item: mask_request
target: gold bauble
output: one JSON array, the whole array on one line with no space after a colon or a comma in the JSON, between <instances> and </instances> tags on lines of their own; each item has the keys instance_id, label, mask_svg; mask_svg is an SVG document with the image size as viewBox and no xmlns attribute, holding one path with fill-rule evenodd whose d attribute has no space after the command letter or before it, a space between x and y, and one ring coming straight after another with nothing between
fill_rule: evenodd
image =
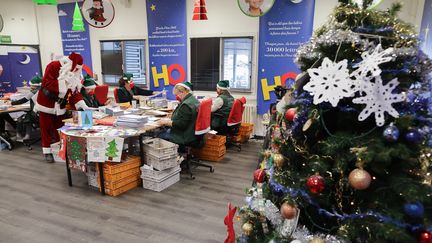
<instances>
[{"instance_id":1,"label":"gold bauble","mask_svg":"<svg viewBox=\"0 0 432 243\"><path fill-rule=\"evenodd\" d=\"M357 168L350 172L348 179L350 185L355 189L359 190L363 190L368 188L371 182L371 178L370 174L366 171L362 169Z\"/></svg>"},{"instance_id":2,"label":"gold bauble","mask_svg":"<svg viewBox=\"0 0 432 243\"><path fill-rule=\"evenodd\" d=\"M270 158L272 154L271 150L265 150L264 155L264 156L266 159Z\"/></svg>"},{"instance_id":3,"label":"gold bauble","mask_svg":"<svg viewBox=\"0 0 432 243\"><path fill-rule=\"evenodd\" d=\"M273 155L273 161L275 166L280 169L281 168L283 167L284 163L284 158L282 154L278 153L277 153Z\"/></svg>"},{"instance_id":4,"label":"gold bauble","mask_svg":"<svg viewBox=\"0 0 432 243\"><path fill-rule=\"evenodd\" d=\"M325 241L319 238L315 238L311 240L310 243L325 243Z\"/></svg>"},{"instance_id":5,"label":"gold bauble","mask_svg":"<svg viewBox=\"0 0 432 243\"><path fill-rule=\"evenodd\" d=\"M251 223L247 222L243 224L242 229L244 234L248 236L250 236L252 234L253 230L253 225Z\"/></svg>"},{"instance_id":6,"label":"gold bauble","mask_svg":"<svg viewBox=\"0 0 432 243\"><path fill-rule=\"evenodd\" d=\"M281 206L280 211L283 218L288 219L293 219L297 215L297 211L296 207L292 205L287 202L284 202Z\"/></svg>"}]
</instances>

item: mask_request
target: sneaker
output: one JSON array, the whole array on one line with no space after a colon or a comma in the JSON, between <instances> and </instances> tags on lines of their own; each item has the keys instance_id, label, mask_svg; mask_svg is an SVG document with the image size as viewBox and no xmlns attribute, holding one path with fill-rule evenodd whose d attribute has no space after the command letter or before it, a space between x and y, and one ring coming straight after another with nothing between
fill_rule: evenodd
<instances>
[{"instance_id":1,"label":"sneaker","mask_svg":"<svg viewBox=\"0 0 432 243\"><path fill-rule=\"evenodd\" d=\"M52 154L45 154L45 159L47 163L54 163L55 162Z\"/></svg>"}]
</instances>

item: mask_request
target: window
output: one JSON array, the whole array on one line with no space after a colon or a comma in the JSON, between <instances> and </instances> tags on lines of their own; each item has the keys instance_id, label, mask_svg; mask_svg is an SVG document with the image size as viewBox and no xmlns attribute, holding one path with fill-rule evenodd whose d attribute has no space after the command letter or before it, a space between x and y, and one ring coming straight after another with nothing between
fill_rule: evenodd
<instances>
[{"instance_id":1,"label":"window","mask_svg":"<svg viewBox=\"0 0 432 243\"><path fill-rule=\"evenodd\" d=\"M253 41L252 37L243 37L239 38L191 38L191 79L195 90L200 90L211 91L215 90L217 82L222 79L230 81L230 90L247 92L251 90L252 45Z\"/></svg>"},{"instance_id":2,"label":"window","mask_svg":"<svg viewBox=\"0 0 432 243\"><path fill-rule=\"evenodd\" d=\"M101 49L102 69L103 81L108 84L117 85L118 81L124 72L131 73L133 74L133 79L135 84L142 85L146 84L146 73L144 40L125 40L123 41L101 41Z\"/></svg>"}]
</instances>

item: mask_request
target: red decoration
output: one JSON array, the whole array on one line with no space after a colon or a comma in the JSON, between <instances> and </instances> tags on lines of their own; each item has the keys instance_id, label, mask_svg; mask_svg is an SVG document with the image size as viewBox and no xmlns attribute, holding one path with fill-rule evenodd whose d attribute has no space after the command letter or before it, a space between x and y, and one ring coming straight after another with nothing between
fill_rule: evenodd
<instances>
[{"instance_id":1,"label":"red decoration","mask_svg":"<svg viewBox=\"0 0 432 243\"><path fill-rule=\"evenodd\" d=\"M292 219L297 215L297 211L296 207L286 202L284 202L281 206L280 211L283 218L288 219Z\"/></svg>"},{"instance_id":2,"label":"red decoration","mask_svg":"<svg viewBox=\"0 0 432 243\"><path fill-rule=\"evenodd\" d=\"M287 110L285 114L285 118L289 121L293 121L296 117L297 113L297 108L291 108Z\"/></svg>"},{"instance_id":3,"label":"red decoration","mask_svg":"<svg viewBox=\"0 0 432 243\"><path fill-rule=\"evenodd\" d=\"M350 185L355 189L359 190L363 190L368 188L371 182L371 177L369 173L365 170L356 168L351 172L350 172L348 180Z\"/></svg>"},{"instance_id":4,"label":"red decoration","mask_svg":"<svg viewBox=\"0 0 432 243\"><path fill-rule=\"evenodd\" d=\"M263 183L265 179L266 174L264 170L260 169L257 169L254 173L254 180L258 183Z\"/></svg>"},{"instance_id":5,"label":"red decoration","mask_svg":"<svg viewBox=\"0 0 432 243\"><path fill-rule=\"evenodd\" d=\"M235 215L236 211L237 208L235 207L233 208L230 202L228 205L228 213L225 217L224 219L224 223L227 227L227 233L228 233L227 237L224 242L225 243L235 243L236 236L235 233L233 223L233 219Z\"/></svg>"},{"instance_id":6,"label":"red decoration","mask_svg":"<svg viewBox=\"0 0 432 243\"><path fill-rule=\"evenodd\" d=\"M307 185L311 193L317 194L323 192L325 188L325 183L324 178L319 175L312 175L314 176L310 176L307 180Z\"/></svg>"},{"instance_id":7,"label":"red decoration","mask_svg":"<svg viewBox=\"0 0 432 243\"><path fill-rule=\"evenodd\" d=\"M206 15L207 12L205 6L205 0L195 0L194 7L193 16L192 20L206 20L208 19Z\"/></svg>"},{"instance_id":8,"label":"red decoration","mask_svg":"<svg viewBox=\"0 0 432 243\"><path fill-rule=\"evenodd\" d=\"M421 232L419 238L419 242L422 243L432 243L432 234L431 232L423 231L425 232Z\"/></svg>"}]
</instances>

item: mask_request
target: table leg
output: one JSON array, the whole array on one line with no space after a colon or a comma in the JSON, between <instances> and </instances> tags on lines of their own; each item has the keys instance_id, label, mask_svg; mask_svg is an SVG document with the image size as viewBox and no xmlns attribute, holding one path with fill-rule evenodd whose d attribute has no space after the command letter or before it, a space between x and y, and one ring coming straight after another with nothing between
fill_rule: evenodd
<instances>
[{"instance_id":1,"label":"table leg","mask_svg":"<svg viewBox=\"0 0 432 243\"><path fill-rule=\"evenodd\" d=\"M139 137L140 152L141 162L141 166L145 165L144 164L145 159L144 156L144 151L143 140L144 134L140 134Z\"/></svg>"},{"instance_id":2,"label":"table leg","mask_svg":"<svg viewBox=\"0 0 432 243\"><path fill-rule=\"evenodd\" d=\"M69 186L72 187L72 181L71 172L68 162L68 157L66 156L65 162L66 166L68 181Z\"/></svg>"},{"instance_id":3,"label":"table leg","mask_svg":"<svg viewBox=\"0 0 432 243\"><path fill-rule=\"evenodd\" d=\"M101 163L98 163L99 171L100 182L101 190L101 194L104 195L105 195L105 191L104 176L103 167Z\"/></svg>"}]
</instances>

